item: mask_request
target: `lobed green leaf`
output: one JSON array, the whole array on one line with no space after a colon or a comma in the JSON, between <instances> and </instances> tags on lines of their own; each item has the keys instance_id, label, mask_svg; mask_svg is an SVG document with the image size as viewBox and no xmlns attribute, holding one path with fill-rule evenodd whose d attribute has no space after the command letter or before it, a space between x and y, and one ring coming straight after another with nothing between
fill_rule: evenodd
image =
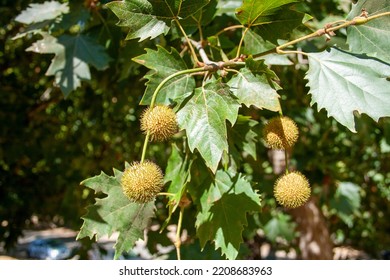
<instances>
[{"instance_id":1,"label":"lobed green leaf","mask_svg":"<svg viewBox=\"0 0 390 280\"><path fill-rule=\"evenodd\" d=\"M253 105L260 109L267 109L273 111L280 111L279 96L276 91L275 88L271 87L265 74L261 75L256 75L251 72L248 68L242 68L228 83L233 93L237 96L240 103L244 104L248 107Z\"/></svg>"},{"instance_id":2,"label":"lobed green leaf","mask_svg":"<svg viewBox=\"0 0 390 280\"><path fill-rule=\"evenodd\" d=\"M300 1L298 0L244 0L242 6L236 9L236 15L238 19L241 23L247 27L250 27L268 23L273 20L272 16L276 14L283 6Z\"/></svg>"},{"instance_id":3,"label":"lobed green leaf","mask_svg":"<svg viewBox=\"0 0 390 280\"><path fill-rule=\"evenodd\" d=\"M149 1L143 0L127 0L123 1L115 1L105 4L118 17L119 21L116 25L123 27L128 27L129 29L126 39L130 40L131 39L140 38L140 42L150 37L152 39L162 34L166 34L169 30L169 28L164 21L158 19L153 13L153 7Z\"/></svg>"},{"instance_id":4,"label":"lobed green leaf","mask_svg":"<svg viewBox=\"0 0 390 280\"><path fill-rule=\"evenodd\" d=\"M152 39L162 34L167 34L172 20L180 20L194 14L204 6L208 4L211 0L201 0L197 1L187 0L126 0L122 1L114 1L105 5L112 10L119 20L117 26L128 27L129 29L126 39L133 39L138 38L142 41L148 38Z\"/></svg>"},{"instance_id":5,"label":"lobed green leaf","mask_svg":"<svg viewBox=\"0 0 390 280\"><path fill-rule=\"evenodd\" d=\"M290 32L301 24L305 17L305 14L297 11L291 10L290 6L300 0L244 0L242 6L236 9L236 15L239 21L247 28L251 28L264 39L276 44L278 39L287 39Z\"/></svg>"},{"instance_id":6,"label":"lobed green leaf","mask_svg":"<svg viewBox=\"0 0 390 280\"><path fill-rule=\"evenodd\" d=\"M221 248L222 253L229 259L234 259L237 257L240 245L243 241L242 236L242 232L247 223L246 214L253 211L259 211L261 206L260 198L258 194L254 192L249 182L240 174L233 177L228 173L219 169L215 174L215 178L207 185L198 202L200 210L196 219L197 234L199 238L202 247L204 247L207 241L214 241L216 249Z\"/></svg>"},{"instance_id":7,"label":"lobed green leaf","mask_svg":"<svg viewBox=\"0 0 390 280\"><path fill-rule=\"evenodd\" d=\"M182 108L177 113L178 122L181 129L185 129L187 134L189 147L192 152L197 149L205 161L207 166L215 173L224 151L228 151L227 133L226 126L226 119L232 124L234 124L238 114L239 104L236 99L227 86L218 81L212 80L202 87L195 89L195 93L184 103Z\"/></svg>"},{"instance_id":8,"label":"lobed green leaf","mask_svg":"<svg viewBox=\"0 0 390 280\"><path fill-rule=\"evenodd\" d=\"M133 58L134 61L152 70L145 76L148 80L145 92L140 104L145 105L149 105L151 101L154 92L160 83L167 77L179 71L187 69L187 66L176 50L172 47L170 52L159 45L157 51L150 49L146 49L146 53L137 57ZM192 92L195 87L195 80L190 74L184 74L176 77L170 80L162 87L157 96L156 101L159 104L170 104L177 99L182 97Z\"/></svg>"},{"instance_id":9,"label":"lobed green leaf","mask_svg":"<svg viewBox=\"0 0 390 280\"><path fill-rule=\"evenodd\" d=\"M328 51L309 54L309 69L306 74L306 79L308 79L309 92L312 96L311 106L317 102L319 110L325 108L330 116L334 117L338 122L345 126L353 132L356 132L355 127L354 112L365 113L376 121L383 117L390 116L390 103L389 92L390 82L388 78L390 75L390 65L369 57L356 55L333 48Z\"/></svg>"},{"instance_id":10,"label":"lobed green leaf","mask_svg":"<svg viewBox=\"0 0 390 280\"><path fill-rule=\"evenodd\" d=\"M109 176L102 172L100 175L90 178L82 182L82 184L92 189L97 193L101 192L107 196L101 199L96 199L96 203L87 208L88 212L82 218L84 221L77 238L77 240L88 236L91 240L94 236L98 239L106 235L111 236L115 231L120 233L115 245L115 259L119 258L122 253L130 250L138 239L144 239L144 231L154 213L154 202L150 202L145 204L140 204L132 202L124 195L121 187L120 180L122 172L114 170L115 177Z\"/></svg>"},{"instance_id":11,"label":"lobed green leaf","mask_svg":"<svg viewBox=\"0 0 390 280\"><path fill-rule=\"evenodd\" d=\"M271 20L255 27L253 30L263 38L277 45L279 39L289 39L290 33L296 28L302 24L306 15L303 13L294 10L288 9L284 9L273 16Z\"/></svg>"}]
</instances>

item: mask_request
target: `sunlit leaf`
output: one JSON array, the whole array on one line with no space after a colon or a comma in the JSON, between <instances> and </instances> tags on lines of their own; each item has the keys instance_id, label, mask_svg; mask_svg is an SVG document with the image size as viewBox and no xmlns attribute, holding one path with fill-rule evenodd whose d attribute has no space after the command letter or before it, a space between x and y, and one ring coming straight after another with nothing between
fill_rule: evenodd
<instances>
[{"instance_id":1,"label":"sunlit leaf","mask_svg":"<svg viewBox=\"0 0 390 280\"><path fill-rule=\"evenodd\" d=\"M276 14L283 6L300 1L298 0L244 0L242 6L236 9L236 15L240 22L245 26L250 27L268 23L273 20L272 16Z\"/></svg>"},{"instance_id":2,"label":"sunlit leaf","mask_svg":"<svg viewBox=\"0 0 390 280\"><path fill-rule=\"evenodd\" d=\"M169 28L164 21L158 19L153 13L153 7L149 1L143 0L128 0L124 1L114 1L106 4L119 19L117 26L128 27L129 29L126 39L131 39L140 38L140 41L144 40L150 37L152 39L162 34L166 34L168 32Z\"/></svg>"},{"instance_id":3,"label":"sunlit leaf","mask_svg":"<svg viewBox=\"0 0 390 280\"><path fill-rule=\"evenodd\" d=\"M106 52L104 47L98 44L90 37L83 35L74 36L66 35L61 35L58 39L48 34L44 33L42 39L34 43L28 48L25 50L45 54L55 54L55 55L46 73L49 76L54 75L56 83L61 89L65 96L80 86L82 80L90 80L91 78L89 66L90 64L99 70L105 69L108 65L110 59Z\"/></svg>"},{"instance_id":4,"label":"sunlit leaf","mask_svg":"<svg viewBox=\"0 0 390 280\"><path fill-rule=\"evenodd\" d=\"M388 78L390 75L390 65L368 57L358 56L332 48L331 50L318 53L309 53L309 69L307 72L306 77L309 81L307 85L311 88L309 92L312 96L311 104L318 103L318 110L325 108L329 115L355 133L354 112L365 113L376 121L381 117L390 116L390 103L389 92L390 82Z\"/></svg>"},{"instance_id":5,"label":"sunlit leaf","mask_svg":"<svg viewBox=\"0 0 390 280\"><path fill-rule=\"evenodd\" d=\"M68 3L62 3L55 1L47 1L40 4L30 4L28 8L20 13L15 19L17 21L26 24L31 24L54 19L61 15L69 12Z\"/></svg>"}]
</instances>

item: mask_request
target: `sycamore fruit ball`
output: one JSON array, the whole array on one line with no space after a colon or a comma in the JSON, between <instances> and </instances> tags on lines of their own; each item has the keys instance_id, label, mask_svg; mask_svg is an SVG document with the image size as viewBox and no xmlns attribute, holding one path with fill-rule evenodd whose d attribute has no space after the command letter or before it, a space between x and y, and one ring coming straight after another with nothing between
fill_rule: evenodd
<instances>
[{"instance_id":1,"label":"sycamore fruit ball","mask_svg":"<svg viewBox=\"0 0 390 280\"><path fill-rule=\"evenodd\" d=\"M149 131L151 141L155 141L160 142L170 139L178 130L178 126L177 122L176 115L172 109L167 106L163 105L159 105L152 108L149 108L145 110L141 117L141 129L145 134Z\"/></svg>"},{"instance_id":2,"label":"sycamore fruit ball","mask_svg":"<svg viewBox=\"0 0 390 280\"><path fill-rule=\"evenodd\" d=\"M126 168L122 175L121 182L123 192L131 201L141 203L145 203L153 200L158 193L162 190L163 186L163 174L159 166L154 163L150 161L146 161L142 163L135 162L130 165L130 167Z\"/></svg>"},{"instance_id":3,"label":"sycamore fruit ball","mask_svg":"<svg viewBox=\"0 0 390 280\"><path fill-rule=\"evenodd\" d=\"M274 195L279 204L285 207L290 208L296 208L301 206L305 204L308 200L310 196L311 192L310 186L308 181L304 175L296 171L282 176L275 182L274 191Z\"/></svg>"},{"instance_id":4,"label":"sycamore fruit ball","mask_svg":"<svg viewBox=\"0 0 390 280\"><path fill-rule=\"evenodd\" d=\"M276 149L285 150L290 149L296 142L298 138L299 134L298 128L295 122L291 119L283 116L284 117L275 117L270 120L265 126L263 130L264 139L268 147L272 149Z\"/></svg>"}]
</instances>

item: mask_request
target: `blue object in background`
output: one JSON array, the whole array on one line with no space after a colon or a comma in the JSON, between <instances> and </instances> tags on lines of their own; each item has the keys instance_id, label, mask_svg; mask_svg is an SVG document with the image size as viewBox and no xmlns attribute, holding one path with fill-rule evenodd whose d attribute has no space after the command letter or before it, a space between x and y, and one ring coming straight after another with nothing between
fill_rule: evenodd
<instances>
[{"instance_id":1,"label":"blue object in background","mask_svg":"<svg viewBox=\"0 0 390 280\"><path fill-rule=\"evenodd\" d=\"M55 260L66 259L70 258L72 254L72 250L67 247L65 243L58 239L43 239L39 238L31 242L28 246L27 250L27 254L29 258L37 259L50 260Z\"/></svg>"}]
</instances>

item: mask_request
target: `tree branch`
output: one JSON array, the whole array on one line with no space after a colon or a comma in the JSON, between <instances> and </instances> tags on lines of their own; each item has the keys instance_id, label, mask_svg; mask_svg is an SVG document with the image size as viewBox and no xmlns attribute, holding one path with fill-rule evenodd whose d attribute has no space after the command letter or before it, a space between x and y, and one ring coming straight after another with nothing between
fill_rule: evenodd
<instances>
[{"instance_id":1,"label":"tree branch","mask_svg":"<svg viewBox=\"0 0 390 280\"><path fill-rule=\"evenodd\" d=\"M365 24L370 21L384 16L390 16L390 12L386 12L378 14L371 16L367 16L363 13L359 16L349 21L338 21L327 24L324 28L319 29L310 34L291 41L264 52L253 55L253 58L257 58L272 53L287 54L282 50L290 46L309 39L317 37L320 37L324 35L333 35L334 31L351 26L356 25L361 25ZM339 25L332 26L336 24ZM343 22L340 24L338 23Z\"/></svg>"}]
</instances>

